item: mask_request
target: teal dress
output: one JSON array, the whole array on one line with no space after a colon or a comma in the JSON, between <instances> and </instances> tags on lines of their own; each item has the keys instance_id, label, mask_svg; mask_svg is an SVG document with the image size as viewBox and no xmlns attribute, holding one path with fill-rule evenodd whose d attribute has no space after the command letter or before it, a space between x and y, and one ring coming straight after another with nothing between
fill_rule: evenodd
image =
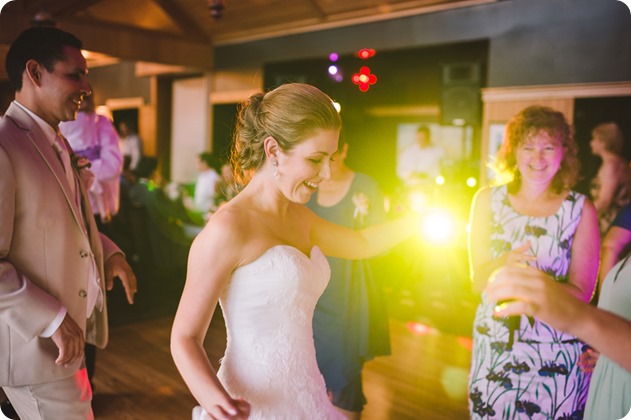
<instances>
[{"instance_id":1,"label":"teal dress","mask_svg":"<svg viewBox=\"0 0 631 420\"><path fill-rule=\"evenodd\" d=\"M472 419L582 419L590 380L590 376L581 372L577 364L581 354L588 348L575 337L559 331L536 319L525 317L495 318L493 314L494 304L487 301L484 292L475 316L473 336L474 343L469 382L469 406ZM537 257L536 265L559 282L568 282L572 243L582 212L585 196L576 192L570 192L554 215L547 217L524 216L511 207L506 186L494 187L491 194L491 254L494 259L530 240L531 247L529 252Z\"/></svg>"},{"instance_id":2,"label":"teal dress","mask_svg":"<svg viewBox=\"0 0 631 420\"><path fill-rule=\"evenodd\" d=\"M389 354L390 350L388 316L380 285L374 278L370 260L349 261L337 258L327 257L331 270L331 279L316 306L313 321L314 340L318 365L326 383L327 389L333 392L339 392L361 375L364 362L378 355ZM358 228L386 220L383 205L383 197L376 182L370 176L357 172L345 197L337 204L328 208L318 205L315 193L307 206L322 218L347 227Z\"/></svg>"}]
</instances>

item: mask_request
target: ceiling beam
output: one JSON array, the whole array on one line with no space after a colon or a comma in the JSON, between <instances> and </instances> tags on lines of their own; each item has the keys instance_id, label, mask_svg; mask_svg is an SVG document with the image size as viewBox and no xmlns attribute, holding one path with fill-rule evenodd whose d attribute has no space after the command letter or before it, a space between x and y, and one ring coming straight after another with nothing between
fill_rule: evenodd
<instances>
[{"instance_id":1,"label":"ceiling beam","mask_svg":"<svg viewBox=\"0 0 631 420\"><path fill-rule=\"evenodd\" d=\"M311 5L313 9L319 16L321 20L325 20L327 17L327 15L319 3L318 0L308 0Z\"/></svg>"},{"instance_id":2,"label":"ceiling beam","mask_svg":"<svg viewBox=\"0 0 631 420\"><path fill-rule=\"evenodd\" d=\"M152 62L190 67L202 71L210 71L213 66L213 47L210 41L204 42L194 42L163 33L104 23L86 22L81 19L59 19L57 23L60 28L74 34L83 41L85 49L110 55L124 60ZM31 15L3 11L0 15L0 44L9 44L26 28L31 26ZM0 59L4 64L4 54Z\"/></svg>"},{"instance_id":3,"label":"ceiling beam","mask_svg":"<svg viewBox=\"0 0 631 420\"><path fill-rule=\"evenodd\" d=\"M157 5L164 10L169 17L176 23L181 30L183 34L187 34L197 41L202 42L208 41L208 37L204 30L192 19L189 16L174 0L153 0Z\"/></svg>"},{"instance_id":4,"label":"ceiling beam","mask_svg":"<svg viewBox=\"0 0 631 420\"><path fill-rule=\"evenodd\" d=\"M50 13L55 18L62 18L67 16L71 16L78 12L84 11L94 5L104 0L58 0L51 5L46 6L44 10Z\"/></svg>"}]
</instances>

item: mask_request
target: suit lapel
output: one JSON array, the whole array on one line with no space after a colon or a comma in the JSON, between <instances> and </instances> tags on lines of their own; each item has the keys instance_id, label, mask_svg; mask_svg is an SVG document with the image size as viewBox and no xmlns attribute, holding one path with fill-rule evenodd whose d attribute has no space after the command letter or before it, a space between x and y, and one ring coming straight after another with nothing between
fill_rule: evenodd
<instances>
[{"instance_id":1,"label":"suit lapel","mask_svg":"<svg viewBox=\"0 0 631 420\"><path fill-rule=\"evenodd\" d=\"M5 116L13 121L17 126L26 131L26 135L44 162L51 172L58 185L62 191L70 208L76 222L83 232L80 210L66 177L62 162L42 131L32 118L18 106L12 103L6 112ZM77 179L76 172L75 179ZM81 200L83 203L83 196Z\"/></svg>"}]
</instances>

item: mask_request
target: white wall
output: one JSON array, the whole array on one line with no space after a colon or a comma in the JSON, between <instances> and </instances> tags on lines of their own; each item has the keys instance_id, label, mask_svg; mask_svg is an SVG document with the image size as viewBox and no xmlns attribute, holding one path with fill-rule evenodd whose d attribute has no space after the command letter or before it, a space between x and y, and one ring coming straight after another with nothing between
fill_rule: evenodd
<instances>
[{"instance_id":1,"label":"white wall","mask_svg":"<svg viewBox=\"0 0 631 420\"><path fill-rule=\"evenodd\" d=\"M211 117L209 99L209 77L201 77L178 80L173 82L173 96L171 146L171 180L180 183L186 183L195 182L197 175L197 154L211 149L210 134L210 121Z\"/></svg>"}]
</instances>

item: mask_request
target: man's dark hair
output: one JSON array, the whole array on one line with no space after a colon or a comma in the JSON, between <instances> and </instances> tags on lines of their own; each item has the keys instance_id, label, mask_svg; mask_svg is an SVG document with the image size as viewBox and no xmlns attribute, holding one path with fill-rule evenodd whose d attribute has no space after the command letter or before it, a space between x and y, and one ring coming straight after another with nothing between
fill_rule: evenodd
<instances>
[{"instance_id":1,"label":"man's dark hair","mask_svg":"<svg viewBox=\"0 0 631 420\"><path fill-rule=\"evenodd\" d=\"M63 51L64 47L73 47L79 49L83 49L83 44L78 38L71 34L54 27L32 27L22 32L12 44L7 54L5 61L5 67L12 87L18 92L22 89L22 77L27 61L34 60L41 64L48 72L52 72L54 63L66 59Z\"/></svg>"}]
</instances>

